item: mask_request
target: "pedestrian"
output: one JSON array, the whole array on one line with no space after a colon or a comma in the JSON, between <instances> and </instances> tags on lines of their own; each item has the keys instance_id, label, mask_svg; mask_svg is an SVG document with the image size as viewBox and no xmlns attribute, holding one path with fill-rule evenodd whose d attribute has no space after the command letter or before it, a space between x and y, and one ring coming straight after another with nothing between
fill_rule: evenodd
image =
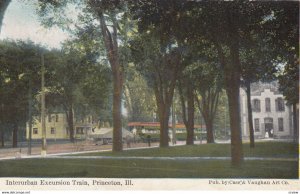
<instances>
[{"instance_id":1,"label":"pedestrian","mask_svg":"<svg viewBox=\"0 0 300 194\"><path fill-rule=\"evenodd\" d=\"M149 134L147 137L148 147L151 147L151 136Z\"/></svg>"}]
</instances>

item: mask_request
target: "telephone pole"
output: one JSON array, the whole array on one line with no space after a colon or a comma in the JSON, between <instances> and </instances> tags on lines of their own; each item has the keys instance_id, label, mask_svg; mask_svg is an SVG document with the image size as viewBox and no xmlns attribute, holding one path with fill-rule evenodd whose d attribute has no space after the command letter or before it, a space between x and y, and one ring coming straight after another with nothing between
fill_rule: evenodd
<instances>
[{"instance_id":1,"label":"telephone pole","mask_svg":"<svg viewBox=\"0 0 300 194\"><path fill-rule=\"evenodd\" d=\"M172 134L173 138L172 139L172 143L173 145L176 144L176 126L175 109L174 100L172 100Z\"/></svg>"},{"instance_id":2,"label":"telephone pole","mask_svg":"<svg viewBox=\"0 0 300 194\"><path fill-rule=\"evenodd\" d=\"M28 139L28 155L31 155L32 145L32 82L31 77L29 81L29 85L28 102L28 118L29 116L28 125L29 130Z\"/></svg>"},{"instance_id":3,"label":"telephone pole","mask_svg":"<svg viewBox=\"0 0 300 194\"><path fill-rule=\"evenodd\" d=\"M42 147L41 154L42 156L46 156L46 137L46 131L45 114L45 80L44 75L45 71L44 58L44 53L42 53L41 56L41 90L41 112L42 136Z\"/></svg>"}]
</instances>

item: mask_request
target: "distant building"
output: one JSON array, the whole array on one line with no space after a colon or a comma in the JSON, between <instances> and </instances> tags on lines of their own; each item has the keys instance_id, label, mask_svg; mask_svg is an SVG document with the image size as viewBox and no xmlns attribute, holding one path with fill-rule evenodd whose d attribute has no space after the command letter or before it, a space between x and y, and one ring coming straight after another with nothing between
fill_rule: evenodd
<instances>
[{"instance_id":1,"label":"distant building","mask_svg":"<svg viewBox=\"0 0 300 194\"><path fill-rule=\"evenodd\" d=\"M283 95L278 91L278 82L264 83L259 82L251 85L251 97L253 120L254 134L255 138L293 138L292 110L291 106L286 105ZM248 112L247 103L247 98L246 93L243 88L240 91L240 98L241 118L242 138L249 138Z\"/></svg>"},{"instance_id":2,"label":"distant building","mask_svg":"<svg viewBox=\"0 0 300 194\"><path fill-rule=\"evenodd\" d=\"M48 114L45 119L46 123L46 138L49 139L69 139L69 132L66 114L62 113L55 113L51 114ZM93 120L92 116L89 116L83 119L74 119L74 137L78 139L86 138L88 133L92 130L91 129L97 126L97 123ZM34 118L33 116L32 133L32 139L41 139L42 137L41 117L39 116L35 116ZM26 139L29 139L29 127L27 122L26 129Z\"/></svg>"}]
</instances>

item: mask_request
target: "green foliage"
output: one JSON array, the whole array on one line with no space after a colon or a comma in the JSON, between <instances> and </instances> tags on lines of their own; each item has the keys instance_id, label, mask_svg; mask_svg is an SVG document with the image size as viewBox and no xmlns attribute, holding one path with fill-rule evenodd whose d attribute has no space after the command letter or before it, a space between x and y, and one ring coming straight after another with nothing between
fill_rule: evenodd
<instances>
[{"instance_id":1,"label":"green foliage","mask_svg":"<svg viewBox=\"0 0 300 194\"><path fill-rule=\"evenodd\" d=\"M280 90L282 91L284 96L288 103L289 104L295 104L299 103L299 65L297 61L294 62L285 64L285 68L283 74L280 76L279 77Z\"/></svg>"},{"instance_id":2,"label":"green foliage","mask_svg":"<svg viewBox=\"0 0 300 194\"><path fill-rule=\"evenodd\" d=\"M85 39L85 37L81 37L81 39L65 42L62 52L57 52L56 55L57 60L51 64L52 75L50 84L48 84L50 91L48 98L48 103L52 105L54 109L61 107L66 111L71 107L73 107L78 118L83 118L87 115L91 114L98 118L101 111L111 109L111 103L109 103L109 92L111 87L110 82L111 80L109 68L105 65L98 63L97 58L99 51L98 47L89 40ZM103 116L107 121L111 121L111 117Z\"/></svg>"},{"instance_id":3,"label":"green foliage","mask_svg":"<svg viewBox=\"0 0 300 194\"><path fill-rule=\"evenodd\" d=\"M289 104L295 104L299 103L299 43L298 39L299 33L299 4L295 2L289 4L287 3L280 4L274 12L274 16L277 20L274 21L278 28L274 33L270 33L270 37L284 66L283 72L279 75L279 79L280 89L285 97Z\"/></svg>"},{"instance_id":4,"label":"green foliage","mask_svg":"<svg viewBox=\"0 0 300 194\"><path fill-rule=\"evenodd\" d=\"M156 111L155 97L151 88L148 87L145 78L136 70L134 66L129 66L127 70L127 77L124 89L125 105L126 108L128 112L128 120L131 121L141 121L146 122L153 121L153 115Z\"/></svg>"},{"instance_id":5,"label":"green foliage","mask_svg":"<svg viewBox=\"0 0 300 194\"><path fill-rule=\"evenodd\" d=\"M12 0L4 0L0 1L0 33L1 31L2 23L4 15L5 12L7 8L11 1Z\"/></svg>"},{"instance_id":6,"label":"green foliage","mask_svg":"<svg viewBox=\"0 0 300 194\"><path fill-rule=\"evenodd\" d=\"M33 101L31 104L36 105L38 104L37 97L39 93L40 89L40 56L41 52L47 52L43 48L38 45L36 45L29 41L25 42L21 41L11 41L5 40L0 42L0 114L0 128L5 137L9 137L12 133L7 131L13 131L13 145L13 146L17 146L17 139L22 139L18 135L18 129L21 129L19 134L25 134L21 131L26 127L26 123L30 118L28 111L37 112L36 107L29 107L29 98Z\"/></svg>"}]
</instances>

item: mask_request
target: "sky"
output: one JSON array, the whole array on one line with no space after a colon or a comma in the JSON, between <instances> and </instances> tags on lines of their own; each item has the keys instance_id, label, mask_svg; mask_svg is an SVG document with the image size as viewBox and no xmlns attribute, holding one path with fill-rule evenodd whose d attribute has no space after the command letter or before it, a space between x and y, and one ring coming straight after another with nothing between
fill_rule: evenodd
<instances>
[{"instance_id":1,"label":"sky","mask_svg":"<svg viewBox=\"0 0 300 194\"><path fill-rule=\"evenodd\" d=\"M69 37L67 33L56 27L53 27L47 30L45 27L41 26L38 20L38 16L35 10L35 0L26 1L22 0L12 0L7 9L4 16L3 23L0 35L0 39L6 39L6 38L14 40L30 40L36 43L38 43L49 48L59 48L61 47L60 43L67 39Z\"/></svg>"}]
</instances>

